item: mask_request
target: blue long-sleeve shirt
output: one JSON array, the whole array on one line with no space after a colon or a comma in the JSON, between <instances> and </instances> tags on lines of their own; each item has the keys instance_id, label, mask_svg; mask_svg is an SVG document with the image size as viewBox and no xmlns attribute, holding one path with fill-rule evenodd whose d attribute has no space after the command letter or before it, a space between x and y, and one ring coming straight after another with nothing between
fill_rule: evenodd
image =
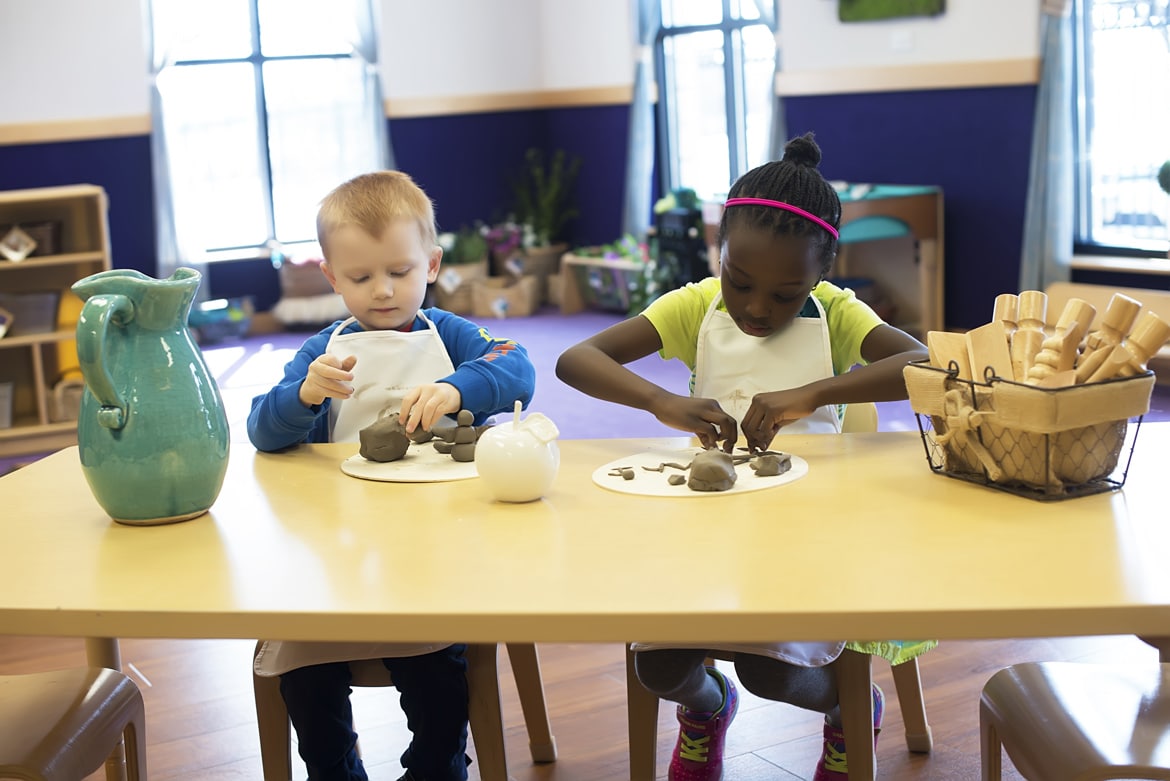
<instances>
[{"instance_id":1,"label":"blue long-sleeve shirt","mask_svg":"<svg viewBox=\"0 0 1170 781\"><path fill-rule=\"evenodd\" d=\"M423 312L433 322L455 368L454 373L434 380L451 384L461 393L462 407L474 413L476 425L482 424L489 416L513 409L515 401L520 400L526 408L535 392L535 370L524 347L510 340L492 337L485 328L444 310L431 308ZM312 407L306 407L299 398L299 390L313 361L325 352L331 335L341 321L337 321L308 339L284 368L284 378L267 393L254 398L247 424L249 439L259 451L273 451L301 443L330 442L329 415L331 399ZM354 321L342 333L363 332L362 326ZM424 321L416 316L412 331L427 327Z\"/></svg>"}]
</instances>

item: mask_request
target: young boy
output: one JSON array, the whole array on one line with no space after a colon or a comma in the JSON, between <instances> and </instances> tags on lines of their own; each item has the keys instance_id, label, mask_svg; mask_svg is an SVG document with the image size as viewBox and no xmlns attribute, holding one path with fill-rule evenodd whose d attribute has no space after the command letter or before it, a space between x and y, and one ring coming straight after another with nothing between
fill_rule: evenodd
<instances>
[{"instance_id":1,"label":"young boy","mask_svg":"<svg viewBox=\"0 0 1170 781\"><path fill-rule=\"evenodd\" d=\"M284 377L272 390L254 399L248 422L249 439L261 451L273 451L306 442L358 441L358 432L384 414L397 414L408 430L430 429L440 419L465 408L473 413L477 425L493 414L512 409L516 399L528 404L534 391L535 370L524 349L513 341L491 337L484 328L440 309L420 310L428 284L437 279L441 258L431 201L407 175L392 170L358 176L327 194L318 212L317 233L325 258L322 270L353 316L333 324L308 339L284 369ZM349 694L349 660L379 658L391 673L412 733L412 742L400 759L406 771L399 781L462 781L466 780L467 690L463 644L438 643L425 645L298 643L267 641L254 661L257 674L281 676L281 689L311 781L364 781L367 777L357 754Z\"/></svg>"}]
</instances>

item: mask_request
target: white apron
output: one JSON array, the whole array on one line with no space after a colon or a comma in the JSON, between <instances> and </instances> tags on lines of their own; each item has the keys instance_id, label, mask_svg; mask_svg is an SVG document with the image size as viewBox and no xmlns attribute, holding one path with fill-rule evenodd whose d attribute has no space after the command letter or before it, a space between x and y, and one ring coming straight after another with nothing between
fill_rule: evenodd
<instances>
[{"instance_id":1,"label":"white apron","mask_svg":"<svg viewBox=\"0 0 1170 781\"><path fill-rule=\"evenodd\" d=\"M410 389L453 373L454 366L434 324L419 312L427 325L426 329L408 332L392 331L365 331L347 334L341 332L356 319L350 317L335 329L325 351L342 358L352 355L358 358L354 367L353 395L347 400L333 399L331 403L331 442L357 442L358 432L384 414L398 414L403 398ZM421 655L444 648L452 642L428 644L352 643L265 641L254 659L254 671L261 676L275 676L296 668L330 662Z\"/></svg>"},{"instance_id":2,"label":"white apron","mask_svg":"<svg viewBox=\"0 0 1170 781\"><path fill-rule=\"evenodd\" d=\"M796 317L788 326L764 338L748 336L739 329L727 312L717 309L722 297L717 295L705 316L699 332L693 396L701 398L713 398L741 424L755 394L798 387L833 375L833 370L827 319L819 301L811 295L820 317ZM825 666L837 658L845 647L845 641L782 643L762 645L709 643L673 644L667 643L631 644L635 651L675 648L695 648L762 655L805 667ZM835 408L828 406L817 409L812 415L787 425L781 430L785 433L841 433L840 422ZM783 627L777 627L777 634L783 634Z\"/></svg>"}]
</instances>

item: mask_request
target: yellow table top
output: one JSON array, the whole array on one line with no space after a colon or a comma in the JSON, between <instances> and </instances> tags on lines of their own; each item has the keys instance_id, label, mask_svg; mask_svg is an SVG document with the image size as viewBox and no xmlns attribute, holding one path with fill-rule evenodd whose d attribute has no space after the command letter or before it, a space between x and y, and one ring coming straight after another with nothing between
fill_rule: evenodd
<instances>
[{"instance_id":1,"label":"yellow table top","mask_svg":"<svg viewBox=\"0 0 1170 781\"><path fill-rule=\"evenodd\" d=\"M135 527L114 524L95 503L82 474L76 448L67 449L0 479L0 538L4 540L0 633L72 636L587 642L815 639L976 638L1128 633L1167 634L1170 627L1170 532L1165 466L1170 450L1170 424L1147 424L1141 429L1127 483L1121 491L1046 504L931 473L917 432L782 437L773 445L808 460L808 476L769 490L681 499L629 496L593 485L593 469L650 445L685 447L688 439L562 441L559 477L544 500L522 505L494 503L481 479L425 484L372 482L349 477L338 469L355 445L303 446L281 454L260 454L236 444L222 493L208 515L169 526Z\"/></svg>"}]
</instances>

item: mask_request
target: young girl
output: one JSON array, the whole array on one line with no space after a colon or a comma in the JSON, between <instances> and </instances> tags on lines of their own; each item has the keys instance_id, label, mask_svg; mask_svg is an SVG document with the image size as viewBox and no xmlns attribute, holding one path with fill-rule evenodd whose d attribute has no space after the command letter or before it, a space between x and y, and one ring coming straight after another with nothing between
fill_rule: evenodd
<instances>
[{"instance_id":1,"label":"young girl","mask_svg":"<svg viewBox=\"0 0 1170 781\"><path fill-rule=\"evenodd\" d=\"M838 196L817 169L821 151L810 134L789 141L783 159L749 171L733 185L719 225L720 275L667 293L642 312L568 349L557 362L558 378L592 396L646 410L664 424L696 435L704 447L732 450L741 436L751 450L765 450L782 427L786 433L839 432L843 404L906 399L902 367L927 356L925 347L913 337L885 323L850 291L824 281L837 252L841 208ZM658 696L676 702L680 733L669 769L669 781L716 781L721 778L724 735L736 712L738 698L733 680L703 663L711 649L733 652L738 680L754 694L826 714L823 751L814 781L846 781L847 773L835 678L829 664L847 647L900 663L932 647L933 641L867 643L785 643L765 647L716 643L687 648L634 644L636 671L641 684ZM674 394L634 374L623 365L657 351L663 359L679 358L692 369L690 396ZM882 719L883 694L873 687L875 740Z\"/></svg>"}]
</instances>

